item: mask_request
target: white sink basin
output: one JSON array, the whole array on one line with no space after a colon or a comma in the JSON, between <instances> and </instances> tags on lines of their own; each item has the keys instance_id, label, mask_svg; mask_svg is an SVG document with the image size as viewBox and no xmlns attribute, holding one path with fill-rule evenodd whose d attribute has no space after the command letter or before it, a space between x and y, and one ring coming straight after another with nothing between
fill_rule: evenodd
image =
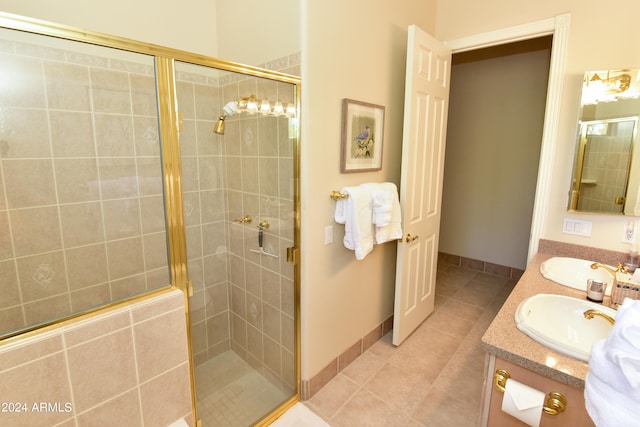
<instances>
[{"instance_id":1,"label":"white sink basin","mask_svg":"<svg viewBox=\"0 0 640 427\"><path fill-rule=\"evenodd\" d=\"M615 319L616 310L584 300L560 295L544 294L538 294L523 301L516 310L515 321L518 329L537 342L558 352L586 362L588 361L593 343L607 336L612 327L611 323L603 317L597 315L590 319L585 318L584 311L592 309L601 312Z\"/></svg>"},{"instance_id":2,"label":"white sink basin","mask_svg":"<svg viewBox=\"0 0 640 427\"><path fill-rule=\"evenodd\" d=\"M581 259L562 257L553 257L543 262L540 267L540 272L544 277L561 285L576 289L582 290L586 292L588 279L592 279L600 281L607 284L605 295L610 296L612 288L613 277L611 273L602 268L591 269L591 265L595 262ZM607 266L615 270L615 267Z\"/></svg>"}]
</instances>

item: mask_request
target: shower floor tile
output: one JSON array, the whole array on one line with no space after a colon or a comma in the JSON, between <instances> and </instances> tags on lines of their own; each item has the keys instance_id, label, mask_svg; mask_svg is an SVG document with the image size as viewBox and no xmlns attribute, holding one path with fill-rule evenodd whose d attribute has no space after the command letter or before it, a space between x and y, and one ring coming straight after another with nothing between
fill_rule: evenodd
<instances>
[{"instance_id":1,"label":"shower floor tile","mask_svg":"<svg viewBox=\"0 0 640 427\"><path fill-rule=\"evenodd\" d=\"M196 367L195 371L198 415L202 422L203 427L227 426L232 427L244 427L252 425L288 398L284 393L251 367L232 351L228 351Z\"/></svg>"}]
</instances>

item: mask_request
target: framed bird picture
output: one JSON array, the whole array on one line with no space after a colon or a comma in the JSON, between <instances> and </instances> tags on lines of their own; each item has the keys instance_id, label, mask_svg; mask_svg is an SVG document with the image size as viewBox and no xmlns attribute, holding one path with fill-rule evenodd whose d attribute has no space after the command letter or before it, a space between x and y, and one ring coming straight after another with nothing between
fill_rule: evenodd
<instances>
[{"instance_id":1,"label":"framed bird picture","mask_svg":"<svg viewBox=\"0 0 640 427\"><path fill-rule=\"evenodd\" d=\"M349 99L343 99L342 145L341 160L341 172L346 173L381 170L382 164L384 119L385 107Z\"/></svg>"}]
</instances>

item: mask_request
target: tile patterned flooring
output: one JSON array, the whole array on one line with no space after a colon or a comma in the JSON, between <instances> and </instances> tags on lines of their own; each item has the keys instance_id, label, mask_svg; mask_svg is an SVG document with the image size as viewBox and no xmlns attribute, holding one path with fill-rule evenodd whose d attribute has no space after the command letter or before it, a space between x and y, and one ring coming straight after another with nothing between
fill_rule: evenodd
<instances>
[{"instance_id":1,"label":"tile patterned flooring","mask_svg":"<svg viewBox=\"0 0 640 427\"><path fill-rule=\"evenodd\" d=\"M386 335L341 372L304 404L334 427L378 426L443 427L465 427L476 426L479 420L484 364L484 352L481 347L482 336L513 288L517 280L439 263L436 284L436 307L434 312L399 348L391 345L391 334Z\"/></svg>"},{"instance_id":2,"label":"tile patterned flooring","mask_svg":"<svg viewBox=\"0 0 640 427\"><path fill-rule=\"evenodd\" d=\"M222 426L229 427L245 427L254 424L287 399L287 396L233 352L230 350L196 367L196 393L198 400L198 416L202 421L203 426L208 427Z\"/></svg>"}]
</instances>

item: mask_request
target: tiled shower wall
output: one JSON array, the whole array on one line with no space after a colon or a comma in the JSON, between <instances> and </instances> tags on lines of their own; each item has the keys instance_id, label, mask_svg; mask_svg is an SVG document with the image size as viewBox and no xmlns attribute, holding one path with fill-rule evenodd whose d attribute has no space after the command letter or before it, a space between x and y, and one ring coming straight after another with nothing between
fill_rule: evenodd
<instances>
[{"instance_id":1,"label":"tiled shower wall","mask_svg":"<svg viewBox=\"0 0 640 427\"><path fill-rule=\"evenodd\" d=\"M632 128L624 135L624 130L619 130L619 136L589 135L588 140L588 146L583 163L583 183L580 187L579 210L583 210L595 212L618 213L622 211L623 205L615 203L616 196L625 196L631 153L629 145L633 137L629 135L633 132ZM585 179L592 179L595 184L585 184Z\"/></svg>"},{"instance_id":2,"label":"tiled shower wall","mask_svg":"<svg viewBox=\"0 0 640 427\"><path fill-rule=\"evenodd\" d=\"M176 67L178 107L182 115L183 128L180 132L181 159L189 277L193 284L194 294L190 299L192 332L192 345L196 366L230 348L227 258L226 208L223 177L223 148L212 132L214 118L219 114L220 97L216 79L207 76L191 69L184 70L184 64L178 63Z\"/></svg>"},{"instance_id":3,"label":"tiled shower wall","mask_svg":"<svg viewBox=\"0 0 640 427\"><path fill-rule=\"evenodd\" d=\"M53 45L45 37L15 34L3 29L0 36L0 229L0 332L5 332L169 284L162 189L162 183L153 59L149 57L59 40Z\"/></svg>"},{"instance_id":4,"label":"tiled shower wall","mask_svg":"<svg viewBox=\"0 0 640 427\"><path fill-rule=\"evenodd\" d=\"M284 104L295 101L292 85L227 73L221 76L177 64L179 110L183 116L183 130L180 135L182 158L189 267L189 275L194 285L194 295L191 299L193 348L195 363L200 364L231 348L266 377L288 393L295 391L295 346L293 265L286 262L286 248L293 245L293 141L290 137L290 119L241 114L227 117L225 136L214 135L212 129L225 104L242 96L254 95L259 99L281 100ZM299 75L299 54L265 65L271 69ZM257 254L250 250L258 250L258 223L265 220L271 224L264 234L264 250L279 258ZM236 220L250 214L252 223L241 223Z\"/></svg>"},{"instance_id":5,"label":"tiled shower wall","mask_svg":"<svg viewBox=\"0 0 640 427\"><path fill-rule=\"evenodd\" d=\"M0 399L4 406L0 410L0 425L16 427L25 426L110 426L151 427L166 426L181 419L194 426L192 410L187 337L184 316L185 310L183 293L178 290L171 290L117 309L105 310L93 315L84 316L73 322L0 346Z\"/></svg>"}]
</instances>

